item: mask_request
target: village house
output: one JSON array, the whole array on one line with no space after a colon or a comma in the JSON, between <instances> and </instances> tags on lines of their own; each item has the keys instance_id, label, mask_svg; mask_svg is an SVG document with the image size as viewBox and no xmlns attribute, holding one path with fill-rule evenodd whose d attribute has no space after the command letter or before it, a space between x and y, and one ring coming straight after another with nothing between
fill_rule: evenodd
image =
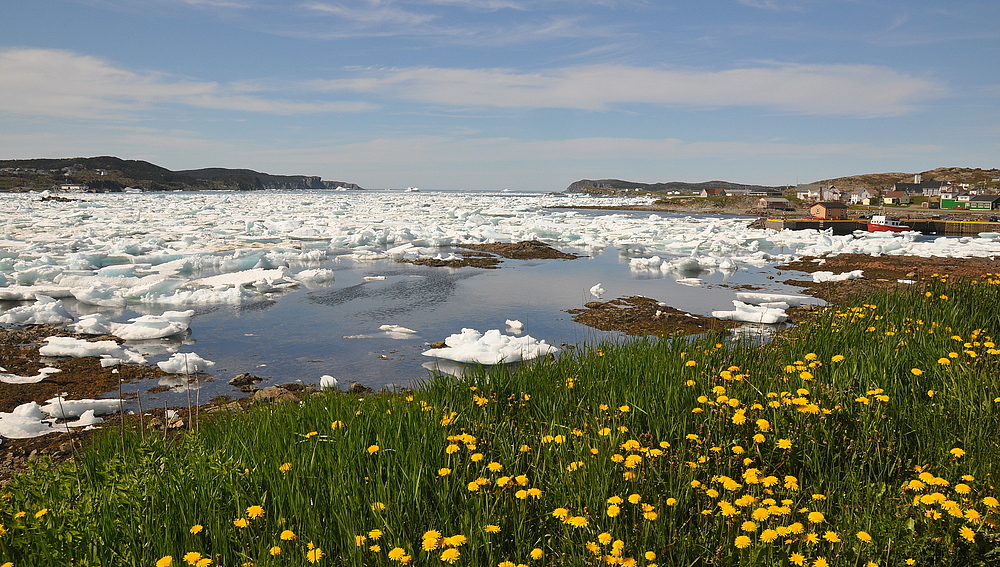
<instances>
[{"instance_id":1,"label":"village house","mask_svg":"<svg viewBox=\"0 0 1000 567\"><path fill-rule=\"evenodd\" d=\"M810 216L816 218L830 220L841 220L847 218L847 206L839 202L817 202L810 207Z\"/></svg>"},{"instance_id":2,"label":"village house","mask_svg":"<svg viewBox=\"0 0 1000 567\"><path fill-rule=\"evenodd\" d=\"M880 199L880 194L878 190L864 188L860 188L850 192L847 203L855 205L862 204L867 205L878 204Z\"/></svg>"},{"instance_id":3,"label":"village house","mask_svg":"<svg viewBox=\"0 0 1000 567\"><path fill-rule=\"evenodd\" d=\"M995 210L1000 207L997 203L1000 203L1000 195L978 195L971 197L968 204L968 208L972 210Z\"/></svg>"},{"instance_id":4,"label":"village house","mask_svg":"<svg viewBox=\"0 0 1000 567\"><path fill-rule=\"evenodd\" d=\"M757 207L761 209L782 210L787 211L794 210L794 208L788 200L788 199L780 197L763 197L758 200Z\"/></svg>"},{"instance_id":5,"label":"village house","mask_svg":"<svg viewBox=\"0 0 1000 567\"><path fill-rule=\"evenodd\" d=\"M710 188L708 189L703 189L700 195L702 197L712 197L727 196L725 189L717 188Z\"/></svg>"},{"instance_id":6,"label":"village house","mask_svg":"<svg viewBox=\"0 0 1000 567\"><path fill-rule=\"evenodd\" d=\"M909 193L902 191L888 191L883 198L883 203L886 205L907 205L911 202Z\"/></svg>"},{"instance_id":7,"label":"village house","mask_svg":"<svg viewBox=\"0 0 1000 567\"><path fill-rule=\"evenodd\" d=\"M796 197L802 200L809 201L819 201L826 202L842 200L842 192L832 185L814 184L800 185L796 187Z\"/></svg>"}]
</instances>

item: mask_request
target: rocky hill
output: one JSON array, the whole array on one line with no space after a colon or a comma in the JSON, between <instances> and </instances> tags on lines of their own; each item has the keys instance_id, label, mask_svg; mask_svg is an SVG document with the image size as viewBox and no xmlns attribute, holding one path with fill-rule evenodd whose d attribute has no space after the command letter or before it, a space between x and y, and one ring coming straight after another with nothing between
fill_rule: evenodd
<instances>
[{"instance_id":1,"label":"rocky hill","mask_svg":"<svg viewBox=\"0 0 1000 567\"><path fill-rule=\"evenodd\" d=\"M704 189L723 189L727 191L742 190L783 189L783 187L771 187L756 185L741 184L723 181L711 181L695 183L681 182L644 183L614 179L591 180L585 179L571 183L565 192L572 193L580 192L604 194L622 194L626 192L657 192L680 191L684 193L699 193Z\"/></svg>"},{"instance_id":2,"label":"rocky hill","mask_svg":"<svg viewBox=\"0 0 1000 567\"><path fill-rule=\"evenodd\" d=\"M840 188L855 188L884 189L891 186L897 182L913 182L914 175L920 175L923 181L946 181L954 183L967 183L973 186L996 188L1000 183L993 180L1000 177L1000 169L961 168L955 167L943 167L922 172L912 173L880 173L849 176L819 181L817 183L836 186Z\"/></svg>"},{"instance_id":3,"label":"rocky hill","mask_svg":"<svg viewBox=\"0 0 1000 567\"><path fill-rule=\"evenodd\" d=\"M180 190L285 190L334 188L363 189L357 184L339 181L325 181L317 176L293 175L273 175L246 169L211 168L191 170L173 171L142 160L126 160L109 156L86 158L74 158L11 160L0 160L0 191L22 191L51 189L65 183L85 184L91 192L119 192L128 187L149 191Z\"/></svg>"}]
</instances>

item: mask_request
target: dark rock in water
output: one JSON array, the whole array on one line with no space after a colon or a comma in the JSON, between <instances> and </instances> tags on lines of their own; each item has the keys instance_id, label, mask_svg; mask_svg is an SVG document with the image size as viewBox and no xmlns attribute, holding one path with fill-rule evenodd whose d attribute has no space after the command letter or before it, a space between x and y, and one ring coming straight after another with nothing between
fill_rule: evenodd
<instances>
[{"instance_id":1,"label":"dark rock in water","mask_svg":"<svg viewBox=\"0 0 1000 567\"><path fill-rule=\"evenodd\" d=\"M359 383L352 383L350 387L346 389L348 393L357 394L362 394L374 392L371 388L365 386Z\"/></svg>"},{"instance_id":2,"label":"dark rock in water","mask_svg":"<svg viewBox=\"0 0 1000 567\"><path fill-rule=\"evenodd\" d=\"M447 344L443 341L439 341L431 343L427 345L429 349L439 349L446 348Z\"/></svg>"},{"instance_id":3,"label":"dark rock in water","mask_svg":"<svg viewBox=\"0 0 1000 567\"><path fill-rule=\"evenodd\" d=\"M274 386L269 386L253 393L251 397L252 401L295 401L298 399L295 394L282 387Z\"/></svg>"},{"instance_id":4,"label":"dark rock in water","mask_svg":"<svg viewBox=\"0 0 1000 567\"><path fill-rule=\"evenodd\" d=\"M263 380L259 377L248 373L242 373L232 378L228 382L231 386L242 388L251 385L259 383Z\"/></svg>"}]
</instances>

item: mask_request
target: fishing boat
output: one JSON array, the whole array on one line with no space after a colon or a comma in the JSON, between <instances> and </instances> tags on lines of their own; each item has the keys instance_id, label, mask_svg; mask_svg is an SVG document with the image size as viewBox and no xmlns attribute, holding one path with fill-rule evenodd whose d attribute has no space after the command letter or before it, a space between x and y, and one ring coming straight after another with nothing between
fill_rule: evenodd
<instances>
[{"instance_id":1,"label":"fishing boat","mask_svg":"<svg viewBox=\"0 0 1000 567\"><path fill-rule=\"evenodd\" d=\"M887 215L874 215L869 218L867 228L868 232L907 232L911 230L910 226L902 224L898 218Z\"/></svg>"}]
</instances>

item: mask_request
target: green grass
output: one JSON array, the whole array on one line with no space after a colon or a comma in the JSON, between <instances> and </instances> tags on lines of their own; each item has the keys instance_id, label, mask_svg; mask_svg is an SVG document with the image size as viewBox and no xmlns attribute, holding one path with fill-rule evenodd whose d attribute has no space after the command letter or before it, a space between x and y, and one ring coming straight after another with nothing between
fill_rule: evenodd
<instances>
[{"instance_id":1,"label":"green grass","mask_svg":"<svg viewBox=\"0 0 1000 567\"><path fill-rule=\"evenodd\" d=\"M220 565L300 565L322 549L317 564L359 566L409 564L489 566L594 565L839 565L976 565L996 562L999 511L994 484L1000 457L997 428L1000 405L1000 352L992 342L998 323L999 281L954 282L938 277L902 291L888 292L830 310L781 338L764 346L712 337L583 346L570 355L525 366L516 371L486 370L466 380L433 378L412 392L357 397L316 393L299 404L258 405L249 414L216 416L175 440L117 430L99 437L77 462L53 469L41 466L9 483L0 506L0 554L15 565L125 565L184 564L183 555ZM430 530L464 539L423 538ZM261 517L249 518L251 505L263 508Z\"/></svg>"}]
</instances>

